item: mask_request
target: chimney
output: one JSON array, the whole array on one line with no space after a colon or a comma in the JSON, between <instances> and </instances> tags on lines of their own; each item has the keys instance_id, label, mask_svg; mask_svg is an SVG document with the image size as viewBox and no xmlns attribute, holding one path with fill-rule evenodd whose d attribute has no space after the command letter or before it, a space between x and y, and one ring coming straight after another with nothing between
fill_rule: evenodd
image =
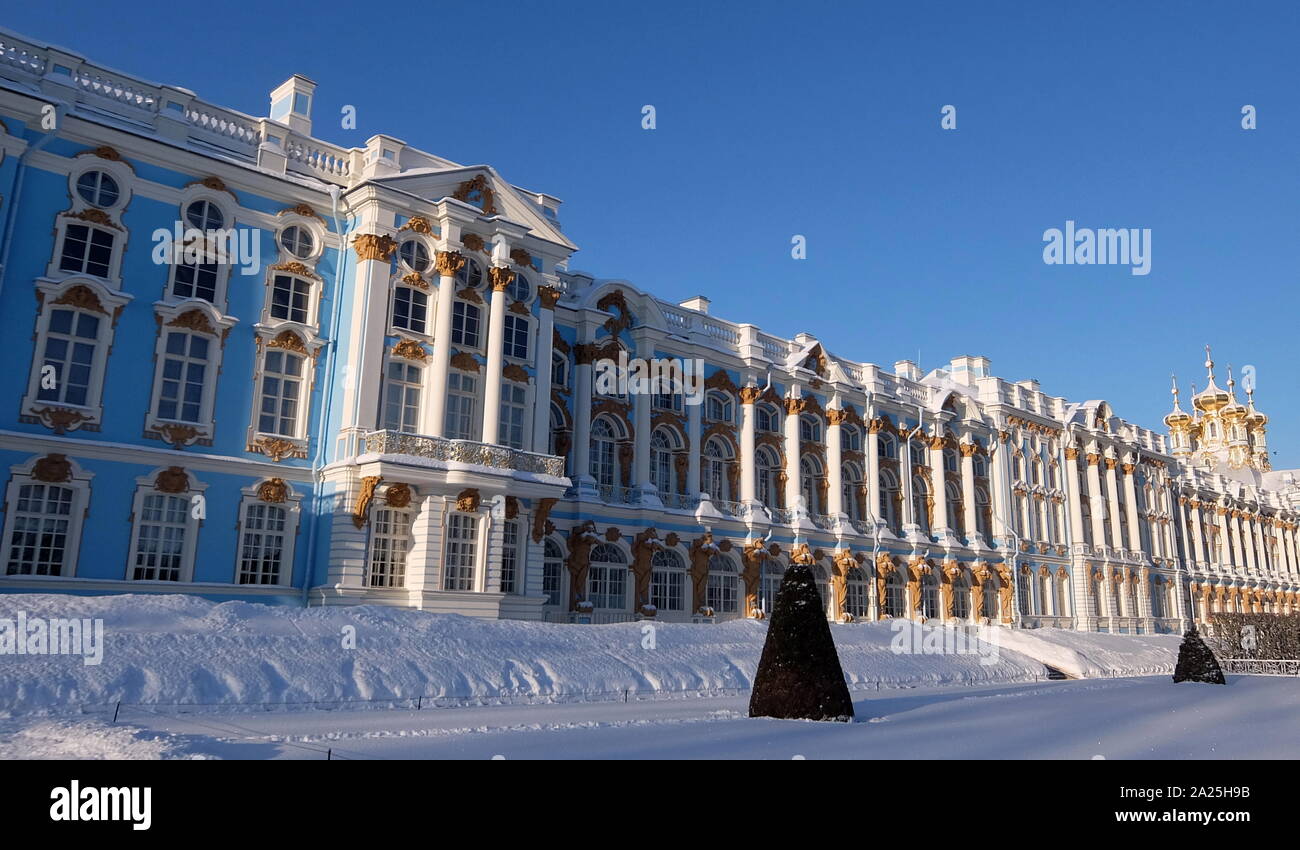
<instances>
[{"instance_id":1,"label":"chimney","mask_svg":"<svg viewBox=\"0 0 1300 850\"><path fill-rule=\"evenodd\" d=\"M710 303L710 299L702 295L698 295L694 297L683 301L679 303L681 307L707 314Z\"/></svg>"},{"instance_id":2,"label":"chimney","mask_svg":"<svg viewBox=\"0 0 1300 850\"><path fill-rule=\"evenodd\" d=\"M913 361L907 360L899 360L894 365L894 374L911 381L921 381L920 369Z\"/></svg>"},{"instance_id":3,"label":"chimney","mask_svg":"<svg viewBox=\"0 0 1300 850\"><path fill-rule=\"evenodd\" d=\"M311 135L311 112L316 84L308 78L295 74L270 93L271 102L270 119L288 126L292 131L305 135Z\"/></svg>"}]
</instances>

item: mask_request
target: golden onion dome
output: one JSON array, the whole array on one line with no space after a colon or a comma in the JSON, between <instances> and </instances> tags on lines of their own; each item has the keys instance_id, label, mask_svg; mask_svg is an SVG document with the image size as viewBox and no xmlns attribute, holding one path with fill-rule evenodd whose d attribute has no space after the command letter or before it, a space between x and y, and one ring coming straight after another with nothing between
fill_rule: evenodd
<instances>
[{"instance_id":1,"label":"golden onion dome","mask_svg":"<svg viewBox=\"0 0 1300 850\"><path fill-rule=\"evenodd\" d=\"M1172 429L1185 428L1193 421L1192 416L1181 410L1179 402L1179 392L1175 377L1173 383L1172 394L1174 399L1173 410L1164 419L1165 425Z\"/></svg>"},{"instance_id":2,"label":"golden onion dome","mask_svg":"<svg viewBox=\"0 0 1300 850\"><path fill-rule=\"evenodd\" d=\"M1198 410L1208 413L1213 413L1232 403L1234 399L1230 393L1217 387L1214 378L1214 363L1210 356L1210 348L1207 344L1206 349L1207 358L1205 364L1208 374L1208 384L1206 389L1193 396L1193 406Z\"/></svg>"}]
</instances>

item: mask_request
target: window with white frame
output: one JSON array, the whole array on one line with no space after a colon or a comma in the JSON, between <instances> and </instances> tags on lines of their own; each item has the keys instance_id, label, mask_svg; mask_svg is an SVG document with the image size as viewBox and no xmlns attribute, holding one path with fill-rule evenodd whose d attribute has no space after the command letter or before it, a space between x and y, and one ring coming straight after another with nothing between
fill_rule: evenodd
<instances>
[{"instance_id":1,"label":"window with white frame","mask_svg":"<svg viewBox=\"0 0 1300 850\"><path fill-rule=\"evenodd\" d=\"M310 281L300 276L281 273L277 273L273 276L269 312L271 318L289 321L301 324L309 324L312 285Z\"/></svg>"},{"instance_id":2,"label":"window with white frame","mask_svg":"<svg viewBox=\"0 0 1300 850\"><path fill-rule=\"evenodd\" d=\"M152 478L137 479L137 490L133 507L134 521L128 558L128 579L138 581L187 582L192 580L194 556L202 513L194 508L204 489L186 473L174 468L160 472Z\"/></svg>"},{"instance_id":3,"label":"window with white frame","mask_svg":"<svg viewBox=\"0 0 1300 850\"><path fill-rule=\"evenodd\" d=\"M612 486L618 481L616 434L614 427L607 418L601 417L592 422L591 433L590 473L598 485L607 487Z\"/></svg>"},{"instance_id":4,"label":"window with white frame","mask_svg":"<svg viewBox=\"0 0 1300 850\"><path fill-rule=\"evenodd\" d=\"M523 387L504 382L501 388L501 396L498 435L498 442L502 445L517 449L524 449L524 437L527 408L527 392Z\"/></svg>"},{"instance_id":5,"label":"window with white frame","mask_svg":"<svg viewBox=\"0 0 1300 850\"><path fill-rule=\"evenodd\" d=\"M862 450L861 433L857 427L852 425L843 425L841 428L841 443L843 451L852 451L857 452Z\"/></svg>"},{"instance_id":6,"label":"window with white frame","mask_svg":"<svg viewBox=\"0 0 1300 850\"><path fill-rule=\"evenodd\" d=\"M884 615L888 617L903 617L905 613L905 590L902 577L898 572L894 572L887 579L885 584L886 596L884 603Z\"/></svg>"},{"instance_id":7,"label":"window with white frame","mask_svg":"<svg viewBox=\"0 0 1300 850\"><path fill-rule=\"evenodd\" d=\"M710 421L727 422L732 422L732 401L727 394L716 391L710 391L706 397L705 418Z\"/></svg>"},{"instance_id":8,"label":"window with white frame","mask_svg":"<svg viewBox=\"0 0 1300 850\"><path fill-rule=\"evenodd\" d=\"M765 561L762 572L760 595L760 604L764 613L770 613L774 608L775 600L783 578L784 567L780 561L774 558L770 558Z\"/></svg>"},{"instance_id":9,"label":"window with white frame","mask_svg":"<svg viewBox=\"0 0 1300 850\"><path fill-rule=\"evenodd\" d=\"M1032 609L1031 592L1032 591L1030 578L1028 574L1022 573L1019 578L1017 594L1020 615L1029 615Z\"/></svg>"},{"instance_id":10,"label":"window with white frame","mask_svg":"<svg viewBox=\"0 0 1300 850\"><path fill-rule=\"evenodd\" d=\"M878 457L888 459L897 459L897 442L894 435L882 432L878 434L877 449L877 453Z\"/></svg>"},{"instance_id":11,"label":"window with white frame","mask_svg":"<svg viewBox=\"0 0 1300 850\"><path fill-rule=\"evenodd\" d=\"M162 347L157 365L155 415L160 420L200 425L211 419L208 383L216 374L209 359L214 340L205 334L193 331L164 329Z\"/></svg>"},{"instance_id":12,"label":"window with white frame","mask_svg":"<svg viewBox=\"0 0 1300 850\"><path fill-rule=\"evenodd\" d=\"M408 556L412 543L412 513L407 509L388 506L372 508L369 544L367 586L378 588L404 588Z\"/></svg>"},{"instance_id":13,"label":"window with white frame","mask_svg":"<svg viewBox=\"0 0 1300 850\"><path fill-rule=\"evenodd\" d=\"M478 546L478 518L467 514L454 512L448 515L446 531L446 550L443 573L443 589L451 591L471 591L475 589L475 575Z\"/></svg>"},{"instance_id":14,"label":"window with white frame","mask_svg":"<svg viewBox=\"0 0 1300 850\"><path fill-rule=\"evenodd\" d=\"M291 351L279 348L268 348L263 355L263 365L259 390L258 421L257 430L263 434L298 438L300 426L299 420L305 387L305 356Z\"/></svg>"},{"instance_id":15,"label":"window with white frame","mask_svg":"<svg viewBox=\"0 0 1300 850\"><path fill-rule=\"evenodd\" d=\"M764 404L760 404L756 406L756 430L760 432L771 433L780 431L780 419L778 414L775 409L768 405Z\"/></svg>"},{"instance_id":16,"label":"window with white frame","mask_svg":"<svg viewBox=\"0 0 1300 850\"><path fill-rule=\"evenodd\" d=\"M768 508L776 508L779 494L778 474L782 471L780 461L774 450L767 446L761 446L755 453L756 480L758 501Z\"/></svg>"},{"instance_id":17,"label":"window with white frame","mask_svg":"<svg viewBox=\"0 0 1300 850\"><path fill-rule=\"evenodd\" d=\"M64 230L62 243L59 254L59 270L74 273L82 273L101 278L109 278L116 239L115 233L108 228L86 224L67 224Z\"/></svg>"},{"instance_id":18,"label":"window with white frame","mask_svg":"<svg viewBox=\"0 0 1300 850\"><path fill-rule=\"evenodd\" d=\"M225 215L215 203L205 199L198 199L187 205L185 211L185 217L189 226L204 232L223 229L225 222Z\"/></svg>"},{"instance_id":19,"label":"window with white frame","mask_svg":"<svg viewBox=\"0 0 1300 850\"><path fill-rule=\"evenodd\" d=\"M417 433L419 429L420 403L423 374L421 367L415 364L399 360L390 360L386 371L384 389L384 408L383 429L408 433Z\"/></svg>"},{"instance_id":20,"label":"window with white frame","mask_svg":"<svg viewBox=\"0 0 1300 850\"><path fill-rule=\"evenodd\" d=\"M293 536L296 531L292 523L296 515L287 505L249 499L243 502L238 545L239 559L237 583L256 585L286 585L290 583L292 567Z\"/></svg>"},{"instance_id":21,"label":"window with white frame","mask_svg":"<svg viewBox=\"0 0 1300 850\"><path fill-rule=\"evenodd\" d=\"M650 593L650 604L660 611L684 611L685 595L685 563L679 554L669 549L660 549L653 554L651 563L652 569Z\"/></svg>"},{"instance_id":22,"label":"window with white frame","mask_svg":"<svg viewBox=\"0 0 1300 850\"><path fill-rule=\"evenodd\" d=\"M922 602L923 616L927 619L938 619L940 615L940 605L941 597L940 586L936 577L932 575L925 577L922 586Z\"/></svg>"},{"instance_id":23,"label":"window with white frame","mask_svg":"<svg viewBox=\"0 0 1300 850\"><path fill-rule=\"evenodd\" d=\"M7 490L3 541L6 575L70 576L75 573L80 534L89 494L89 476L82 473L60 456L50 456L13 469L14 475ZM67 464L68 471L61 475L41 474L40 465L50 463L52 458L55 464Z\"/></svg>"},{"instance_id":24,"label":"window with white frame","mask_svg":"<svg viewBox=\"0 0 1300 850\"><path fill-rule=\"evenodd\" d=\"M472 348L480 348L480 335L481 313L477 306L461 301L456 301L453 305L451 343Z\"/></svg>"},{"instance_id":25,"label":"window with white frame","mask_svg":"<svg viewBox=\"0 0 1300 850\"><path fill-rule=\"evenodd\" d=\"M800 416L799 423L800 441L811 442L821 442L822 438L822 428L820 419L815 416L810 415Z\"/></svg>"},{"instance_id":26,"label":"window with white frame","mask_svg":"<svg viewBox=\"0 0 1300 850\"><path fill-rule=\"evenodd\" d=\"M215 304L217 300L220 266L215 261L196 261L192 258L186 258L181 254L172 261L172 277L169 291L171 296L178 299L196 298Z\"/></svg>"},{"instance_id":27,"label":"window with white frame","mask_svg":"<svg viewBox=\"0 0 1300 850\"><path fill-rule=\"evenodd\" d=\"M846 586L846 612L855 618L862 618L868 615L868 593L866 577L862 570L856 566L848 570Z\"/></svg>"},{"instance_id":28,"label":"window with white frame","mask_svg":"<svg viewBox=\"0 0 1300 850\"><path fill-rule=\"evenodd\" d=\"M561 547L552 539L546 538L544 542L542 584L542 591L546 598L545 605L549 607L558 607L563 604L562 591L562 578L564 570L564 559Z\"/></svg>"},{"instance_id":29,"label":"window with white frame","mask_svg":"<svg viewBox=\"0 0 1300 850\"><path fill-rule=\"evenodd\" d=\"M531 294L532 289L529 281L524 275L516 273L512 278L506 289L507 296L516 301L523 302L528 300Z\"/></svg>"},{"instance_id":30,"label":"window with white frame","mask_svg":"<svg viewBox=\"0 0 1300 850\"><path fill-rule=\"evenodd\" d=\"M523 360L527 360L528 356L529 336L529 321L524 317L513 315L505 315L504 324L503 352L506 357Z\"/></svg>"},{"instance_id":31,"label":"window with white frame","mask_svg":"<svg viewBox=\"0 0 1300 850\"><path fill-rule=\"evenodd\" d=\"M306 226L292 225L280 232L279 243L282 249L292 256L300 260L310 259L315 252L316 242L314 235Z\"/></svg>"},{"instance_id":32,"label":"window with white frame","mask_svg":"<svg viewBox=\"0 0 1300 850\"><path fill-rule=\"evenodd\" d=\"M419 288L405 285L397 285L394 289L392 305L392 326L418 334L426 334L428 326L428 294Z\"/></svg>"},{"instance_id":33,"label":"window with white frame","mask_svg":"<svg viewBox=\"0 0 1300 850\"><path fill-rule=\"evenodd\" d=\"M564 388L568 386L568 360L562 353L556 352L552 352L552 385L557 388Z\"/></svg>"},{"instance_id":34,"label":"window with white frame","mask_svg":"<svg viewBox=\"0 0 1300 850\"><path fill-rule=\"evenodd\" d=\"M520 525L518 520L505 520L503 524L503 545L501 565L500 588L500 593L513 594L520 592L519 557L520 534L519 529Z\"/></svg>"},{"instance_id":35,"label":"window with white frame","mask_svg":"<svg viewBox=\"0 0 1300 850\"><path fill-rule=\"evenodd\" d=\"M422 241L418 239L407 239L400 244L398 251L399 260L408 268L417 273L423 274L429 270L431 263L429 251Z\"/></svg>"},{"instance_id":36,"label":"window with white frame","mask_svg":"<svg viewBox=\"0 0 1300 850\"><path fill-rule=\"evenodd\" d=\"M95 366L99 358L106 318L87 309L61 306L49 310L48 320L39 348L41 352L37 400L80 406L92 405L93 391L97 382Z\"/></svg>"},{"instance_id":37,"label":"window with white frame","mask_svg":"<svg viewBox=\"0 0 1300 850\"><path fill-rule=\"evenodd\" d=\"M452 372L448 375L445 423L444 431L446 438L468 440L476 439L475 420L478 378L473 375L457 372Z\"/></svg>"},{"instance_id":38,"label":"window with white frame","mask_svg":"<svg viewBox=\"0 0 1300 850\"><path fill-rule=\"evenodd\" d=\"M80 175L76 182L77 195L90 206L101 208L110 208L116 205L121 195L117 181L105 171L95 170L89 170Z\"/></svg>"},{"instance_id":39,"label":"window with white frame","mask_svg":"<svg viewBox=\"0 0 1300 850\"><path fill-rule=\"evenodd\" d=\"M717 613L734 613L738 612L739 586L739 577L736 572L734 561L726 554L716 553L709 557L709 571L706 590L706 604Z\"/></svg>"},{"instance_id":40,"label":"window with white frame","mask_svg":"<svg viewBox=\"0 0 1300 850\"><path fill-rule=\"evenodd\" d=\"M701 466L701 490L715 500L728 500L730 495L728 486L727 465L729 454L719 438L710 438L706 444Z\"/></svg>"},{"instance_id":41,"label":"window with white frame","mask_svg":"<svg viewBox=\"0 0 1300 850\"><path fill-rule=\"evenodd\" d=\"M482 267L477 261L472 258L466 258L466 261L456 275L457 284L462 287L477 288L481 286L483 281Z\"/></svg>"},{"instance_id":42,"label":"window with white frame","mask_svg":"<svg viewBox=\"0 0 1300 850\"><path fill-rule=\"evenodd\" d=\"M627 606L626 595L627 575L626 558L622 551L612 544L602 543L593 548L590 555L591 562L589 574L589 600L595 608L607 610L625 610Z\"/></svg>"},{"instance_id":43,"label":"window with white frame","mask_svg":"<svg viewBox=\"0 0 1300 850\"><path fill-rule=\"evenodd\" d=\"M651 456L650 473L651 481L661 496L673 493L673 444L668 434L662 429L656 429L651 436L650 447Z\"/></svg>"}]
</instances>

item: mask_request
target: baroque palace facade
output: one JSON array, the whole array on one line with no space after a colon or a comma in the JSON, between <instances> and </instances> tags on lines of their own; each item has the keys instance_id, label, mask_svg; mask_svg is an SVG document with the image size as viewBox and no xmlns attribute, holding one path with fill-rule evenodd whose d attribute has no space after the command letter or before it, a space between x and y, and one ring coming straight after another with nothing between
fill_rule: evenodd
<instances>
[{"instance_id":1,"label":"baroque palace facade","mask_svg":"<svg viewBox=\"0 0 1300 850\"><path fill-rule=\"evenodd\" d=\"M5 468L2 591L170 592L298 605L377 603L480 616L600 622L650 616L671 620L764 616L790 558L814 568L831 620L892 618L1133 632L1174 631L1214 610L1296 611L1300 589L1300 487L1292 473L1269 470L1264 416L1213 381L1166 418L1167 436L1122 420L1101 399L1075 403L993 375L986 358L964 356L926 374L905 360L888 369L835 356L810 334L784 339L710 315L706 298L668 304L622 280L599 279L568 268L576 246L560 229L557 198L508 183L491 166L461 166L382 134L346 149L312 136L313 82L296 75L270 94L270 117L256 118L200 100L192 91L130 78L59 49L0 32L0 317L12 367L0 374L0 460ZM594 367L622 356L704 362L702 404L669 393L623 395L592 380Z\"/></svg>"}]
</instances>

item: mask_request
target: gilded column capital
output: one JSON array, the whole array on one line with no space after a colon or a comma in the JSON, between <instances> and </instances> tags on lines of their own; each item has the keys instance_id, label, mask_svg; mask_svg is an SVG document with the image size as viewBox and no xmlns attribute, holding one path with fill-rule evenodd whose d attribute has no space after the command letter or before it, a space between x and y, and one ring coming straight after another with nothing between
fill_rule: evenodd
<instances>
[{"instance_id":1,"label":"gilded column capital","mask_svg":"<svg viewBox=\"0 0 1300 850\"><path fill-rule=\"evenodd\" d=\"M849 417L848 411L844 409L831 408L826 410L827 421L829 425L841 425L848 421Z\"/></svg>"},{"instance_id":2,"label":"gilded column capital","mask_svg":"<svg viewBox=\"0 0 1300 850\"><path fill-rule=\"evenodd\" d=\"M353 239L353 247L359 260L370 260L388 262L397 246L395 241L389 235L369 234L360 234Z\"/></svg>"},{"instance_id":3,"label":"gilded column capital","mask_svg":"<svg viewBox=\"0 0 1300 850\"><path fill-rule=\"evenodd\" d=\"M1074 447L1069 447L1065 449L1065 458L1072 461L1077 459L1080 453L1078 448Z\"/></svg>"},{"instance_id":4,"label":"gilded column capital","mask_svg":"<svg viewBox=\"0 0 1300 850\"><path fill-rule=\"evenodd\" d=\"M515 273L508 268L496 267L489 268L490 283L491 289L495 292L501 292L505 290L514 279Z\"/></svg>"},{"instance_id":5,"label":"gilded column capital","mask_svg":"<svg viewBox=\"0 0 1300 850\"><path fill-rule=\"evenodd\" d=\"M538 295L540 304L543 309L553 309L561 296L561 291L551 286L543 285L538 287Z\"/></svg>"},{"instance_id":6,"label":"gilded column capital","mask_svg":"<svg viewBox=\"0 0 1300 850\"><path fill-rule=\"evenodd\" d=\"M440 276L447 277L454 277L464 266L466 261L465 257L457 252L450 252L438 251L435 256L435 265Z\"/></svg>"},{"instance_id":7,"label":"gilded column capital","mask_svg":"<svg viewBox=\"0 0 1300 850\"><path fill-rule=\"evenodd\" d=\"M755 386L746 386L739 389L739 395L742 405L750 405L755 404L761 395L761 390Z\"/></svg>"},{"instance_id":8,"label":"gilded column capital","mask_svg":"<svg viewBox=\"0 0 1300 850\"><path fill-rule=\"evenodd\" d=\"M785 398L783 401L784 408L787 415L795 415L801 413L806 407L807 403L807 399L802 396L797 398Z\"/></svg>"}]
</instances>

